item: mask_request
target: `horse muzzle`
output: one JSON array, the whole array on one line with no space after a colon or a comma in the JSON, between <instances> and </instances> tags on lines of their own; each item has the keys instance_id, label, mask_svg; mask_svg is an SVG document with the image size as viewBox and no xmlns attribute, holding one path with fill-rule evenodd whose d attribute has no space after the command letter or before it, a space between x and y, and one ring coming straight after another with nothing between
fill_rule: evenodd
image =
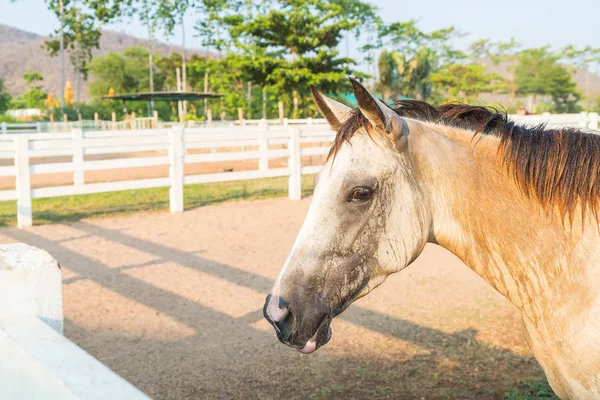
<instances>
[{"instance_id":1,"label":"horse muzzle","mask_svg":"<svg viewBox=\"0 0 600 400\"><path fill-rule=\"evenodd\" d=\"M266 299L263 311L263 315L274 328L278 338L282 343L296 349L303 354L310 354L329 342L332 334L330 324L333 317L328 306L322 305L314 305L307 307L301 312L298 308L291 305L281 297L269 294Z\"/></svg>"}]
</instances>

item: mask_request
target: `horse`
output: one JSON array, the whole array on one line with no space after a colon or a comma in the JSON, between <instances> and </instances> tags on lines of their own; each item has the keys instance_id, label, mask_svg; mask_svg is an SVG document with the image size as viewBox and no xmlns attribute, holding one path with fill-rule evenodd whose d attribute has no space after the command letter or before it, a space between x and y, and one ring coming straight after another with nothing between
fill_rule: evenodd
<instances>
[{"instance_id":1,"label":"horse","mask_svg":"<svg viewBox=\"0 0 600 400\"><path fill-rule=\"evenodd\" d=\"M330 322L352 303L383 283L386 277L409 266L420 254L427 242L447 248L518 308L522 316L522 327L528 344L547 376L550 386L561 399L600 398L600 136L574 128L551 130L544 126L528 127L515 124L505 114L486 107L451 104L436 106L416 100L400 101L394 109L373 96L361 83L350 77L358 107L354 110L323 95L313 86L313 100L336 134L327 162L316 177L313 197L303 225L262 310L281 342L303 353L312 353L331 339Z\"/></svg>"}]
</instances>

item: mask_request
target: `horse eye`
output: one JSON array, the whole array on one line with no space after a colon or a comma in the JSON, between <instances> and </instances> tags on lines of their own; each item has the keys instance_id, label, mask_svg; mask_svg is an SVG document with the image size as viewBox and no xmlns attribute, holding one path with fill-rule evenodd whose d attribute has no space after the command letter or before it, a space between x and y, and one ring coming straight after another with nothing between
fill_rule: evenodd
<instances>
[{"instance_id":1,"label":"horse eye","mask_svg":"<svg viewBox=\"0 0 600 400\"><path fill-rule=\"evenodd\" d=\"M373 193L373 190L369 188L363 187L359 187L354 189L351 196L351 200L353 201L357 201L364 202L370 199Z\"/></svg>"}]
</instances>

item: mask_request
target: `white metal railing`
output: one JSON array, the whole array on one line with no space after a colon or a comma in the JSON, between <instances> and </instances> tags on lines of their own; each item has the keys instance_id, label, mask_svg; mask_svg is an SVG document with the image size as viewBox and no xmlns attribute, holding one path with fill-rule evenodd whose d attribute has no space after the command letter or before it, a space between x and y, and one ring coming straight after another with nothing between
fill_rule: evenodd
<instances>
[{"instance_id":1,"label":"white metal railing","mask_svg":"<svg viewBox=\"0 0 600 400\"><path fill-rule=\"evenodd\" d=\"M183 185L189 184L289 176L289 198L296 200L301 198L301 175L318 172L319 166L301 166L301 156L326 155L334 134L327 125L268 126L262 125L237 127L185 128L85 132L80 129L74 129L70 132L14 135L0 135L0 160L4 159L5 166L0 166L0 176L15 176L16 189L0 191L0 200L17 200L17 221L19 227L32 226L32 199L158 187L170 187L170 208L173 213L183 211ZM169 177L95 183L87 183L85 177L87 171L122 169L152 166L169 166ZM256 170L184 175L184 164L242 160L258 162ZM72 185L31 188L31 175L56 173L73 173ZM288 159L285 167L269 168L269 159ZM101 159L102 155L120 154L119 158ZM130 156L145 152L155 152L155 154L136 157ZM68 157L69 161L56 162L55 157ZM94 155L94 160L85 159L90 155Z\"/></svg>"}]
</instances>

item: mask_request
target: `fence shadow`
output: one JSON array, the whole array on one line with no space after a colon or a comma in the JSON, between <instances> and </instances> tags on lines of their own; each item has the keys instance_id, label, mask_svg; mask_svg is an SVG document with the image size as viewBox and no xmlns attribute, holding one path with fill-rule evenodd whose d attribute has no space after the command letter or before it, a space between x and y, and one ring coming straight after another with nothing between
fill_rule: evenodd
<instances>
[{"instance_id":1,"label":"fence shadow","mask_svg":"<svg viewBox=\"0 0 600 400\"><path fill-rule=\"evenodd\" d=\"M160 262L171 263L226 281L234 286L266 294L273 284L271 279L202 257L200 252L187 252L129 235L124 231L106 228L87 222L78 222L67 225L87 235L138 249L154 256L156 260L131 266L111 267L86 255L85 248L74 250L63 243L28 230L6 229L2 231L5 236L46 250L79 277L64 281L66 286L86 280L169 318L184 332L172 339L161 334L145 335L127 327L137 317L120 311L119 305L107 310L95 309L78 310L65 324L66 335L104 363L152 397L159 399L240 398L248 399L311 398L463 398L500 399L512 382L541 376L536 360L477 341L477 331L472 329L449 333L356 306L350 307L340 318L347 327L340 330L350 336L334 337L333 342L312 356L303 356L277 342L274 334L262 320L261 303L250 304L250 312L235 316L191 300L177 291L164 289L128 273L132 269L150 265L161 269ZM361 339L372 332L394 339L393 355L360 347ZM122 325L112 329L80 321L114 317ZM93 296L99 293L91 292L83 295Z\"/></svg>"}]
</instances>

